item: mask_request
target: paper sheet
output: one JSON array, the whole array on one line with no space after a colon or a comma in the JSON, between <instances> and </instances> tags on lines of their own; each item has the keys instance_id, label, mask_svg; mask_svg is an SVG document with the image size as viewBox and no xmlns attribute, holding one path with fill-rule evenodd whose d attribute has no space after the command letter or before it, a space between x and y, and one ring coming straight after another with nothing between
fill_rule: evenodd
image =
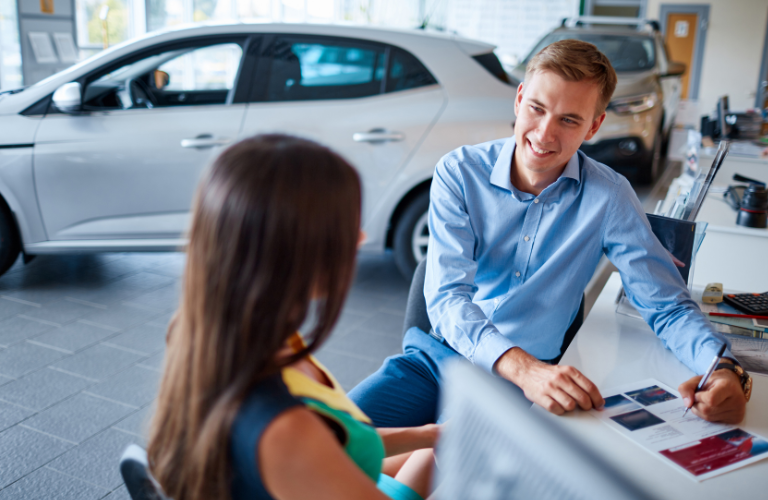
<instances>
[{"instance_id":1,"label":"paper sheet","mask_svg":"<svg viewBox=\"0 0 768 500\"><path fill-rule=\"evenodd\" d=\"M590 410L592 415L690 478L699 482L728 472L768 457L768 441L764 437L752 434L733 426L708 422L696 416L690 411L683 417L685 405L677 392L654 379L648 379L601 392L605 395L606 404L603 410Z\"/></svg>"}]
</instances>

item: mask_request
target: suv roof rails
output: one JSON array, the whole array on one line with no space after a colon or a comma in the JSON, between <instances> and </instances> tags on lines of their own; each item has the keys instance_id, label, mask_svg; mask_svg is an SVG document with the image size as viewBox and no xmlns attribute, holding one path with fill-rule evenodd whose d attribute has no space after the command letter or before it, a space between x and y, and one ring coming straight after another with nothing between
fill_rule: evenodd
<instances>
[{"instance_id":1,"label":"suv roof rails","mask_svg":"<svg viewBox=\"0 0 768 500\"><path fill-rule=\"evenodd\" d=\"M590 24L611 25L636 26L638 30L650 27L652 31L660 31L660 27L657 21L645 19L613 16L580 16L569 18L563 18L561 26L571 28L580 25Z\"/></svg>"}]
</instances>

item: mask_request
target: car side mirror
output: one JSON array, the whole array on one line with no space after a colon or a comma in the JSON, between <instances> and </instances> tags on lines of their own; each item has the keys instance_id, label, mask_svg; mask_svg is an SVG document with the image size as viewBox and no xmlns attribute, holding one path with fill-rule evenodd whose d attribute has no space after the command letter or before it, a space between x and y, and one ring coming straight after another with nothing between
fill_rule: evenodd
<instances>
[{"instance_id":1,"label":"car side mirror","mask_svg":"<svg viewBox=\"0 0 768 500\"><path fill-rule=\"evenodd\" d=\"M668 68L667 72L665 76L679 76L686 72L687 67L685 63L670 61L668 64Z\"/></svg>"},{"instance_id":2,"label":"car side mirror","mask_svg":"<svg viewBox=\"0 0 768 500\"><path fill-rule=\"evenodd\" d=\"M167 72L160 70L155 70L153 73L153 77L156 89L161 90L169 84L170 80L170 76Z\"/></svg>"},{"instance_id":3,"label":"car side mirror","mask_svg":"<svg viewBox=\"0 0 768 500\"><path fill-rule=\"evenodd\" d=\"M64 113L76 113L82 110L82 88L80 82L70 82L59 87L54 93L52 97L53 104L61 111Z\"/></svg>"}]
</instances>

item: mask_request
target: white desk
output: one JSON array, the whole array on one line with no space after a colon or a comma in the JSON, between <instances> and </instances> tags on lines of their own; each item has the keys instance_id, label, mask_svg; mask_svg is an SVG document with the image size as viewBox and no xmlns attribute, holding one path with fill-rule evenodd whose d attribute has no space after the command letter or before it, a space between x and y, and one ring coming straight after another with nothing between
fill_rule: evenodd
<instances>
[{"instance_id":1,"label":"white desk","mask_svg":"<svg viewBox=\"0 0 768 500\"><path fill-rule=\"evenodd\" d=\"M736 224L737 212L726 204L721 194L709 194L705 200L697 217L697 221L705 221L709 223L707 232L696 259L694 271L694 283L703 286L711 282L721 282L726 288L760 293L768 290L768 229L760 229L741 226ZM720 183L716 185L728 186Z\"/></svg>"},{"instance_id":2,"label":"white desk","mask_svg":"<svg viewBox=\"0 0 768 500\"><path fill-rule=\"evenodd\" d=\"M670 351L666 350L643 320L615 314L615 299L622 285L618 273L613 273L560 364L575 366L602 389L648 378L654 378L674 388L694 375ZM660 499L733 500L768 499L768 458L735 471L698 483L683 474L585 412L577 411L562 417L557 417L537 408L547 418L553 418L593 446L602 456ZM768 437L768 376L754 375L752 400L747 404L747 417L739 426L748 431Z\"/></svg>"},{"instance_id":3,"label":"white desk","mask_svg":"<svg viewBox=\"0 0 768 500\"><path fill-rule=\"evenodd\" d=\"M721 282L726 288L751 292L761 292L768 291L768 229L747 228L736 224L737 212L725 203L722 194L709 194L705 200L697 217L697 221L705 221L709 223L706 236L697 257L694 272L694 284L703 286L711 282ZM724 187L734 183L732 176L736 173L768 183L768 157L751 158L733 155L729 155L724 161L712 185ZM675 179L664 203L665 208L671 206L674 201L680 181ZM715 157L704 154L700 154L699 165L708 169Z\"/></svg>"}]
</instances>

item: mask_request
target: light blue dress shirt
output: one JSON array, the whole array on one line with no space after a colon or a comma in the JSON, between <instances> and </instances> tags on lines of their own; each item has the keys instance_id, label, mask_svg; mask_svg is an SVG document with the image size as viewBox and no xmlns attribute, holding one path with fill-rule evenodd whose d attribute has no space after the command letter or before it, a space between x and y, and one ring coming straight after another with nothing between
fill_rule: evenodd
<instances>
[{"instance_id":1,"label":"light blue dress shirt","mask_svg":"<svg viewBox=\"0 0 768 500\"><path fill-rule=\"evenodd\" d=\"M430 191L429 227L431 238L428 248L425 293L429 318L435 332L466 358L489 372L500 355L517 346L543 361L557 357L567 328L575 318L585 289L603 254L619 269L626 294L655 333L682 362L696 373L704 373L724 339L713 328L688 293L685 283L669 256L652 232L641 205L626 178L577 151L569 161L560 177L537 196L517 190L511 183L510 172L515 143L514 137L457 149L443 157L437 165Z\"/></svg>"}]
</instances>

